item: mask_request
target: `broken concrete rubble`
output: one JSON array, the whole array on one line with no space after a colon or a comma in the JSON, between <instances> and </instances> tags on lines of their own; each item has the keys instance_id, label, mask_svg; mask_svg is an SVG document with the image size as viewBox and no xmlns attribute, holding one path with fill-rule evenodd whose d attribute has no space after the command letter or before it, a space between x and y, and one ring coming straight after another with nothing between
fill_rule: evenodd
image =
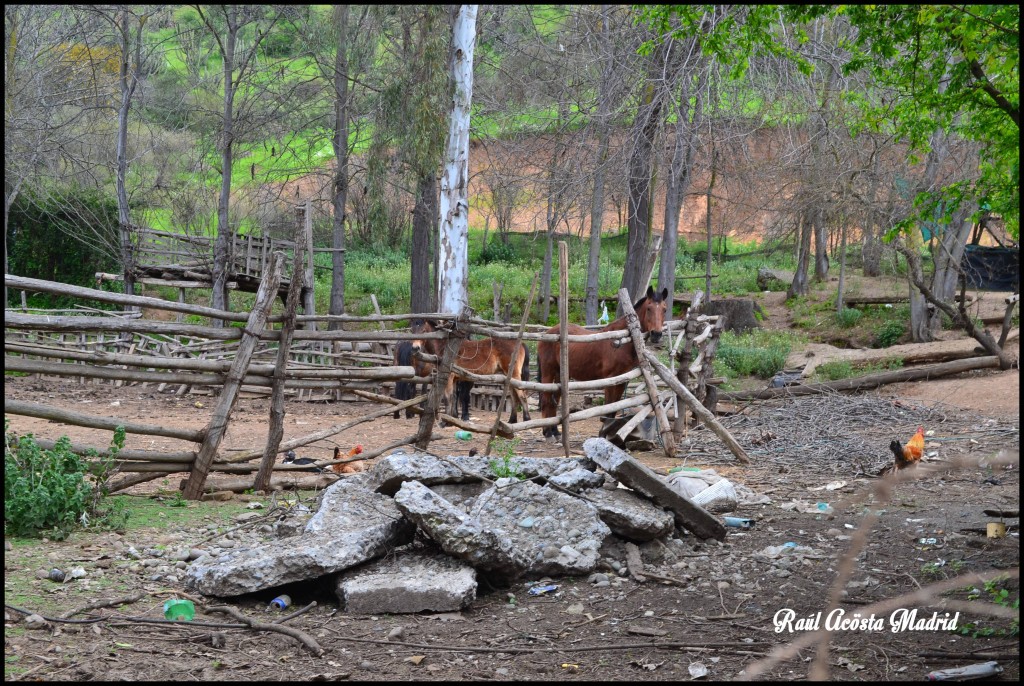
<instances>
[{"instance_id":1,"label":"broken concrete rubble","mask_svg":"<svg viewBox=\"0 0 1024 686\"><path fill-rule=\"evenodd\" d=\"M414 527L401 514L391 499L342 480L333 485L325 491L320 509L307 524L305 533L279 540L279 545L240 550L230 550L218 557L206 556L197 559L189 568L185 577L186 586L206 595L224 597L244 594L340 571L379 557L399 546L412 542Z\"/></svg>"},{"instance_id":2,"label":"broken concrete rubble","mask_svg":"<svg viewBox=\"0 0 1024 686\"><path fill-rule=\"evenodd\" d=\"M498 480L493 487L478 497L471 512L485 528L503 526L517 547L527 552L531 560L526 571L532 575L581 575L591 573L597 564L599 547L611 531L601 520L595 507L586 501L551 488L530 482L506 478Z\"/></svg>"},{"instance_id":3,"label":"broken concrete rubble","mask_svg":"<svg viewBox=\"0 0 1024 686\"><path fill-rule=\"evenodd\" d=\"M489 464L497 458L476 456L450 456L443 459L424 453L396 453L380 460L369 473L371 488L387 495L394 495L405 481L417 481L426 486L444 483L472 483L494 478ZM509 472L521 474L524 479L540 478L546 480L554 476L582 468L593 472L597 467L589 460L583 459L512 457L508 463Z\"/></svg>"},{"instance_id":4,"label":"broken concrete rubble","mask_svg":"<svg viewBox=\"0 0 1024 686\"><path fill-rule=\"evenodd\" d=\"M589 502L595 506L601 518L609 527L613 533L638 542L644 542L671 534L675 528L674 517L663 509L656 506L627 489L608 490L599 488L587 490L581 493Z\"/></svg>"},{"instance_id":5,"label":"broken concrete rubble","mask_svg":"<svg viewBox=\"0 0 1024 686\"><path fill-rule=\"evenodd\" d=\"M475 567L509 578L514 578L522 574L530 565L530 556L512 541L508 531L500 526L487 528L476 518L469 516L435 493L418 481L406 481L395 495L394 502L406 517L412 521L447 553L467 561Z\"/></svg>"},{"instance_id":6,"label":"broken concrete rubble","mask_svg":"<svg viewBox=\"0 0 1024 686\"><path fill-rule=\"evenodd\" d=\"M703 537L717 537L718 521L667 487L661 478L601 438L583 444L589 458L511 458L508 470L528 477L492 479L491 458L467 457L442 458L424 453L395 454L379 461L371 471L339 480L324 491L300 533L275 540L274 545L248 550L229 550L215 558L209 555L194 561L185 583L205 595L232 596L337 573L337 595L350 612L382 613L387 612L450 611L463 608L475 599L476 571L488 572L493 582L528 577L592 574L601 562L602 546L615 541L651 542L661 551L678 524ZM416 527L438 546L423 559L401 550L387 562L372 562L410 542ZM296 529L303 517L292 517L278 529L279 534ZM630 488L606 489L617 480ZM608 473L598 473L596 459Z\"/></svg>"},{"instance_id":7,"label":"broken concrete rubble","mask_svg":"<svg viewBox=\"0 0 1024 686\"><path fill-rule=\"evenodd\" d=\"M446 556L433 556L417 552L391 557L344 572L337 579L337 595L345 611L355 613L412 613L424 611L441 612L458 611L467 607L475 600L477 585L475 569L465 563Z\"/></svg>"},{"instance_id":8,"label":"broken concrete rubble","mask_svg":"<svg viewBox=\"0 0 1024 686\"><path fill-rule=\"evenodd\" d=\"M651 499L654 503L672 511L678 525L691 531L700 538L724 539L726 532L724 524L702 508L668 486L665 481L647 467L605 439L601 438L590 438L584 442L583 447L587 456L624 485Z\"/></svg>"}]
</instances>

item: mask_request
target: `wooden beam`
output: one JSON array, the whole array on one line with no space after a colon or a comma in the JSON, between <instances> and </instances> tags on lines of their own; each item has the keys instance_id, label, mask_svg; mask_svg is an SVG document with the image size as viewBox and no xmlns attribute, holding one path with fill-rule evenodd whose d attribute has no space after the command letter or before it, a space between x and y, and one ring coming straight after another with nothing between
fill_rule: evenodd
<instances>
[{"instance_id":1,"label":"wooden beam","mask_svg":"<svg viewBox=\"0 0 1024 686\"><path fill-rule=\"evenodd\" d=\"M275 251L257 294L256 300L245 327L233 365L226 378L223 389L205 433L204 440L183 493L184 498L192 500L200 499L207 476L226 431L229 418L254 350L264 329L282 277L284 254Z\"/></svg>"}]
</instances>

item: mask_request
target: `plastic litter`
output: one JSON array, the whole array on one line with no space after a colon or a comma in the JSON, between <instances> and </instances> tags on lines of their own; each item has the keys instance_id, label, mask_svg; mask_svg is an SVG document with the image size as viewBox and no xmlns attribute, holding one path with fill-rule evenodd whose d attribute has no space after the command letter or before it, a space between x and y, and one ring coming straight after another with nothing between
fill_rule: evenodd
<instances>
[{"instance_id":1,"label":"plastic litter","mask_svg":"<svg viewBox=\"0 0 1024 686\"><path fill-rule=\"evenodd\" d=\"M194 618L195 612L195 608L193 602L188 600L174 599L169 599L164 604L164 615L166 619L174 621L190 621Z\"/></svg>"},{"instance_id":2,"label":"plastic litter","mask_svg":"<svg viewBox=\"0 0 1024 686\"><path fill-rule=\"evenodd\" d=\"M976 679L995 675L1001 673L1004 669L995 661L990 661L957 668L944 669L931 672L927 674L925 678L929 681L958 680Z\"/></svg>"},{"instance_id":3,"label":"plastic litter","mask_svg":"<svg viewBox=\"0 0 1024 686\"><path fill-rule=\"evenodd\" d=\"M732 517L726 516L724 518L724 522L727 527L732 527L736 528L749 529L753 528L754 520L748 518Z\"/></svg>"},{"instance_id":4,"label":"plastic litter","mask_svg":"<svg viewBox=\"0 0 1024 686\"><path fill-rule=\"evenodd\" d=\"M463 430L459 430L454 433L456 439L466 441L472 439L472 433L468 431Z\"/></svg>"},{"instance_id":5,"label":"plastic litter","mask_svg":"<svg viewBox=\"0 0 1024 686\"><path fill-rule=\"evenodd\" d=\"M734 511L738 504L738 498L733 484L727 479L723 478L700 492L692 498L692 501L710 512L722 513Z\"/></svg>"},{"instance_id":6,"label":"plastic litter","mask_svg":"<svg viewBox=\"0 0 1024 686\"><path fill-rule=\"evenodd\" d=\"M534 586L528 590L528 595L533 596L540 596L552 593L557 590L560 586L553 584L548 585Z\"/></svg>"}]
</instances>

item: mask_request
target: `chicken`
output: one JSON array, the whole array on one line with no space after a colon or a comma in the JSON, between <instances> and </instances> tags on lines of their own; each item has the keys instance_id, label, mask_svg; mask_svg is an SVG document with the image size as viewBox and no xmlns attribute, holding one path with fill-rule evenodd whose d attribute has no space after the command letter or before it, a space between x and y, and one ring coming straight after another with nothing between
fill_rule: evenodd
<instances>
[{"instance_id":1,"label":"chicken","mask_svg":"<svg viewBox=\"0 0 1024 686\"><path fill-rule=\"evenodd\" d=\"M335 464L331 466L332 471L338 474L344 474L355 473L365 471L366 467L365 461L360 460L350 462ZM333 460L339 460L348 457L353 457L363 452L363 447L360 445L356 445L343 456L339 447L335 446Z\"/></svg>"},{"instance_id":2,"label":"chicken","mask_svg":"<svg viewBox=\"0 0 1024 686\"><path fill-rule=\"evenodd\" d=\"M917 431L909 441L905 445L901 445L898 440L893 440L890 444L890 448L896 458L892 469L897 470L916 465L922 458L924 450L924 428L919 426Z\"/></svg>"}]
</instances>

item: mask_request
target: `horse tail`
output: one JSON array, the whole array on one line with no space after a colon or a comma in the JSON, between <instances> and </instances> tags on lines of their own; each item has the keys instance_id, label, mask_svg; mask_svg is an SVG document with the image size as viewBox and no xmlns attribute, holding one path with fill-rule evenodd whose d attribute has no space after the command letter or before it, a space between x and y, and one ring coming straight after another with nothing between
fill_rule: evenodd
<instances>
[{"instance_id":1,"label":"horse tail","mask_svg":"<svg viewBox=\"0 0 1024 686\"><path fill-rule=\"evenodd\" d=\"M523 344L522 347L524 353L521 373L521 380L526 381L530 381L530 355L529 348Z\"/></svg>"},{"instance_id":2,"label":"horse tail","mask_svg":"<svg viewBox=\"0 0 1024 686\"><path fill-rule=\"evenodd\" d=\"M413 361L412 353L413 351L413 345L411 341L403 341L396 347L395 356L395 361L397 366L413 366ZM398 380L395 385L395 398L401 400L407 400L413 398L415 394L414 385L408 381Z\"/></svg>"}]
</instances>

